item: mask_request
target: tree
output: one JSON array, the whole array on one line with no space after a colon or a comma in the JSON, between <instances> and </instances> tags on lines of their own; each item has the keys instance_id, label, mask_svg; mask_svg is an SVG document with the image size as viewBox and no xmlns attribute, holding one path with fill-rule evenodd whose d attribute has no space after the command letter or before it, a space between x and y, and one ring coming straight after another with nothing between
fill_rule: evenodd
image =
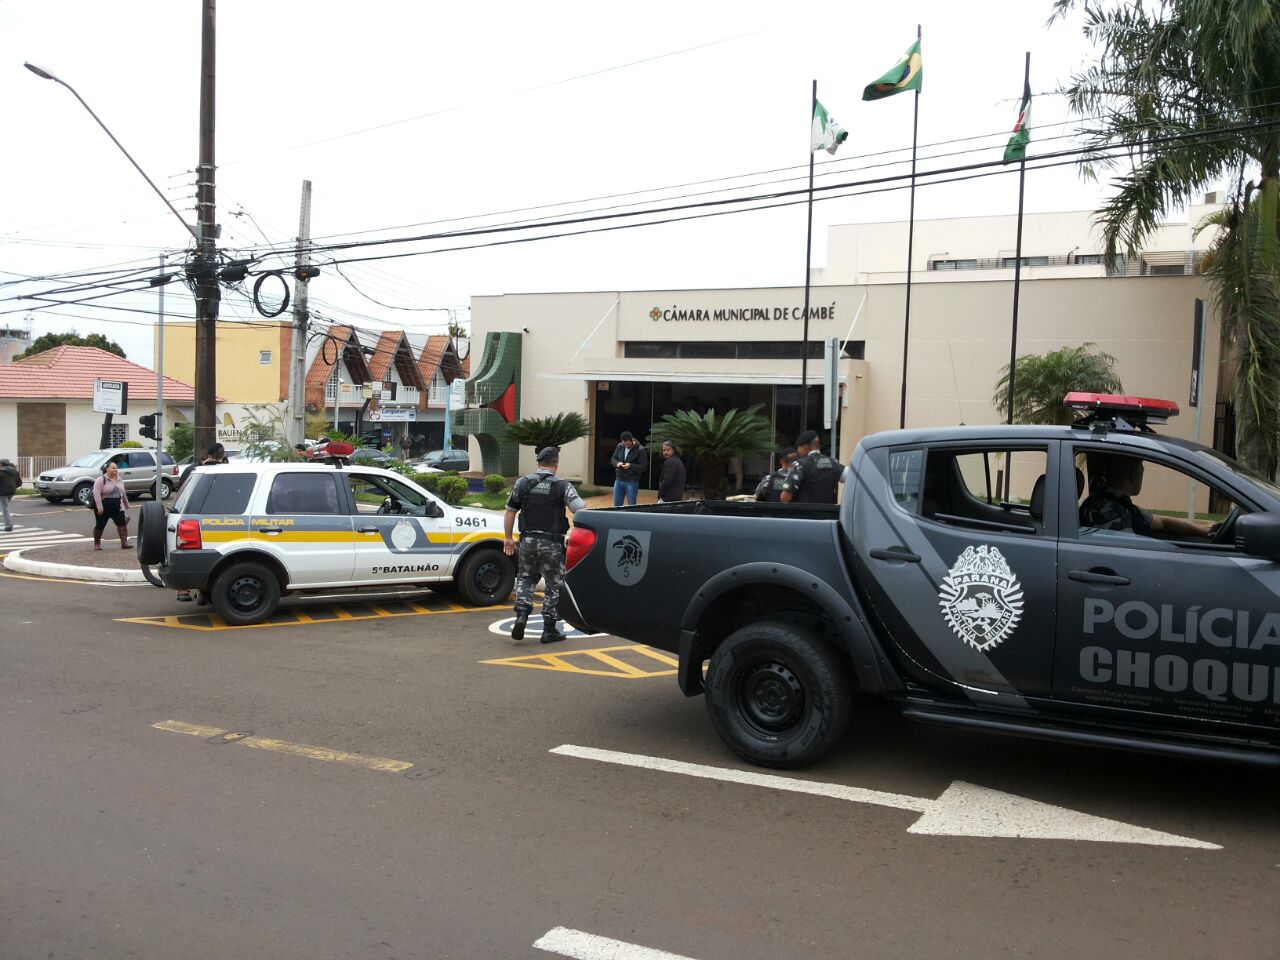
<instances>
[{"instance_id":1,"label":"tree","mask_svg":"<svg viewBox=\"0 0 1280 960\"><path fill-rule=\"evenodd\" d=\"M530 446L537 450L547 447L561 447L568 443L586 436L589 431L589 424L581 414L571 412L540 418L525 418L508 425L506 429L506 440L522 446Z\"/></svg>"},{"instance_id":2,"label":"tree","mask_svg":"<svg viewBox=\"0 0 1280 960\"><path fill-rule=\"evenodd\" d=\"M671 441L682 451L697 458L701 472L705 499L723 499L727 493L727 465L730 458L763 455L773 448L773 426L769 419L758 414L762 405L756 404L744 410L730 410L721 415L710 409L704 414L683 410L668 414L654 425L647 441L650 448L656 450L664 441Z\"/></svg>"},{"instance_id":3,"label":"tree","mask_svg":"<svg viewBox=\"0 0 1280 960\"><path fill-rule=\"evenodd\" d=\"M165 449L176 461L180 462L193 455L194 449L194 436L192 424L185 422L176 422L171 427L168 434L169 441Z\"/></svg>"},{"instance_id":4,"label":"tree","mask_svg":"<svg viewBox=\"0 0 1280 960\"><path fill-rule=\"evenodd\" d=\"M91 334L86 337L79 336L74 330L67 333L52 333L44 334L35 339L30 347L14 357L14 361L65 345L95 347L125 358L125 352L116 342L109 340L101 334Z\"/></svg>"},{"instance_id":5,"label":"tree","mask_svg":"<svg viewBox=\"0 0 1280 960\"><path fill-rule=\"evenodd\" d=\"M1254 467L1273 472L1280 433L1280 405L1277 401L1277 289L1280 212L1280 130L1275 121L1275 98L1280 86L1280 21L1275 0L1055 0L1055 20L1081 8L1085 35L1100 48L1095 62L1073 77L1065 92L1091 148L1084 161L1089 175L1127 162L1129 168L1117 178L1118 191L1097 213L1108 257L1137 251L1169 212L1226 180L1233 185L1229 214L1208 224L1222 230L1215 244L1214 269L1208 270L1224 329L1224 355L1231 365L1240 455Z\"/></svg>"},{"instance_id":6,"label":"tree","mask_svg":"<svg viewBox=\"0 0 1280 960\"><path fill-rule=\"evenodd\" d=\"M1014 422L1032 424L1056 424L1069 425L1076 417L1064 404L1066 394L1073 391L1104 393L1118 393L1124 389L1114 371L1115 357L1096 351L1094 343L1085 343L1078 347L1067 347L1042 355L1025 355L1017 358L1013 402ZM1005 364L991 401L1004 417L1008 416L1009 365Z\"/></svg>"}]
</instances>

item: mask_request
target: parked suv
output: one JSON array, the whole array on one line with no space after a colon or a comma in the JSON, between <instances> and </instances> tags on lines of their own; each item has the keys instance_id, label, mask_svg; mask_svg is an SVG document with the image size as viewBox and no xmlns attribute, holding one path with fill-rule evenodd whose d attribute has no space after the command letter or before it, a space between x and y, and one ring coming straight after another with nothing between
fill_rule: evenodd
<instances>
[{"instance_id":1,"label":"parked suv","mask_svg":"<svg viewBox=\"0 0 1280 960\"><path fill-rule=\"evenodd\" d=\"M457 591L466 602L480 606L503 602L513 589L514 564L503 552L503 513L450 506L395 472L334 457L323 461L280 463L236 463L196 468L187 479L171 513L160 503L143 505L138 554L141 563L155 565L165 587L202 591L226 624L249 625L270 618L283 594L423 586L446 592Z\"/></svg>"},{"instance_id":2,"label":"parked suv","mask_svg":"<svg viewBox=\"0 0 1280 960\"><path fill-rule=\"evenodd\" d=\"M150 493L155 499L164 500L169 498L178 481L179 466L168 453L160 451L161 477L157 485L156 451L137 448L109 448L85 454L68 465L41 473L34 482L37 492L51 503L58 503L69 497L86 507L92 496L92 484L101 473L106 463L114 461L129 493Z\"/></svg>"}]
</instances>

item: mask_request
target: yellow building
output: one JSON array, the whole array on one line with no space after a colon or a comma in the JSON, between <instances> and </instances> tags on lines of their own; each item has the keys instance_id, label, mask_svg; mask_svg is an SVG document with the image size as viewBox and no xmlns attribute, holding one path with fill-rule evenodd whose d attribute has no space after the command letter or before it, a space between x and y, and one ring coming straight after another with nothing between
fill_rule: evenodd
<instances>
[{"instance_id":1,"label":"yellow building","mask_svg":"<svg viewBox=\"0 0 1280 960\"><path fill-rule=\"evenodd\" d=\"M230 404L278 404L288 398L289 359L291 354L291 323L264 320L251 323L220 321L217 326L216 343L216 394ZM195 383L195 322L165 322L163 358L165 375L189 383Z\"/></svg>"}]
</instances>

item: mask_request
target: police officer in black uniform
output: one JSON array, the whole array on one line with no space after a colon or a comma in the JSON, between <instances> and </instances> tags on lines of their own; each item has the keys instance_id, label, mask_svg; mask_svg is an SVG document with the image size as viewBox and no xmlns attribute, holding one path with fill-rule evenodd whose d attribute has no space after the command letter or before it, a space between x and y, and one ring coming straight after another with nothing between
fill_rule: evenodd
<instances>
[{"instance_id":1,"label":"police officer in black uniform","mask_svg":"<svg viewBox=\"0 0 1280 960\"><path fill-rule=\"evenodd\" d=\"M779 468L764 475L761 479L755 491L755 500L763 502L780 502L783 487L792 465L798 459L799 455L795 447L789 447L779 455Z\"/></svg>"},{"instance_id":2,"label":"police officer in black uniform","mask_svg":"<svg viewBox=\"0 0 1280 960\"><path fill-rule=\"evenodd\" d=\"M537 453L538 470L517 480L510 495L504 520L504 552L509 556L517 554L513 533L517 512L521 537L518 548L518 571L516 580L515 623L512 630L513 640L523 640L525 628L533 607L533 588L539 577L544 580L543 629L540 639L543 644L565 639L556 627L560 585L565 573L565 536L568 530L566 509L574 513L585 507L585 503L569 481L557 477L559 449L547 446Z\"/></svg>"},{"instance_id":3,"label":"police officer in black uniform","mask_svg":"<svg viewBox=\"0 0 1280 960\"><path fill-rule=\"evenodd\" d=\"M844 470L844 466L832 457L822 453L819 435L816 431L806 430L797 437L796 447L800 456L792 467L784 483L780 498L781 502L820 503L837 503L837 488Z\"/></svg>"}]
</instances>

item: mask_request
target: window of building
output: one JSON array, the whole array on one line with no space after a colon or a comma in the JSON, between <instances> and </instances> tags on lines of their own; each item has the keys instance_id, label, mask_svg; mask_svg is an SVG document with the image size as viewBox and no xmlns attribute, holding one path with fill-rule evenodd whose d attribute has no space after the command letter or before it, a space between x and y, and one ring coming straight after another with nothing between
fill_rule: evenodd
<instances>
[{"instance_id":1,"label":"window of building","mask_svg":"<svg viewBox=\"0 0 1280 960\"><path fill-rule=\"evenodd\" d=\"M976 270L978 267L978 262L976 258L969 258L965 259L945 259L933 260L929 262L929 269L934 270Z\"/></svg>"},{"instance_id":2,"label":"window of building","mask_svg":"<svg viewBox=\"0 0 1280 960\"><path fill-rule=\"evenodd\" d=\"M1021 265L1024 267L1037 267L1049 265L1049 256L1025 256L1021 258ZM1002 267L1008 268L1012 268L1016 266L1018 259L1017 257L1004 257L1000 259Z\"/></svg>"},{"instance_id":3,"label":"window of building","mask_svg":"<svg viewBox=\"0 0 1280 960\"><path fill-rule=\"evenodd\" d=\"M1076 254L1073 259L1073 262L1078 265L1102 265L1105 261L1105 255L1100 253L1091 253L1089 254Z\"/></svg>"},{"instance_id":4,"label":"window of building","mask_svg":"<svg viewBox=\"0 0 1280 960\"><path fill-rule=\"evenodd\" d=\"M109 446L114 448L119 446L129 439L129 427L128 423L113 424L109 427Z\"/></svg>"},{"instance_id":5,"label":"window of building","mask_svg":"<svg viewBox=\"0 0 1280 960\"><path fill-rule=\"evenodd\" d=\"M448 386L444 383L444 377L437 371L434 375L429 385L428 402L432 404L444 404L448 390Z\"/></svg>"},{"instance_id":6,"label":"window of building","mask_svg":"<svg viewBox=\"0 0 1280 960\"><path fill-rule=\"evenodd\" d=\"M270 365L272 361L272 350L261 350L259 353L259 365Z\"/></svg>"},{"instance_id":7,"label":"window of building","mask_svg":"<svg viewBox=\"0 0 1280 960\"><path fill-rule=\"evenodd\" d=\"M1182 264L1153 264L1147 266L1147 273L1152 276L1171 275L1181 275L1185 274L1185 266Z\"/></svg>"},{"instance_id":8,"label":"window of building","mask_svg":"<svg viewBox=\"0 0 1280 960\"><path fill-rule=\"evenodd\" d=\"M681 358L698 359L734 359L737 355L737 344L733 342L720 342L714 341L698 342L679 343L677 356Z\"/></svg>"}]
</instances>

